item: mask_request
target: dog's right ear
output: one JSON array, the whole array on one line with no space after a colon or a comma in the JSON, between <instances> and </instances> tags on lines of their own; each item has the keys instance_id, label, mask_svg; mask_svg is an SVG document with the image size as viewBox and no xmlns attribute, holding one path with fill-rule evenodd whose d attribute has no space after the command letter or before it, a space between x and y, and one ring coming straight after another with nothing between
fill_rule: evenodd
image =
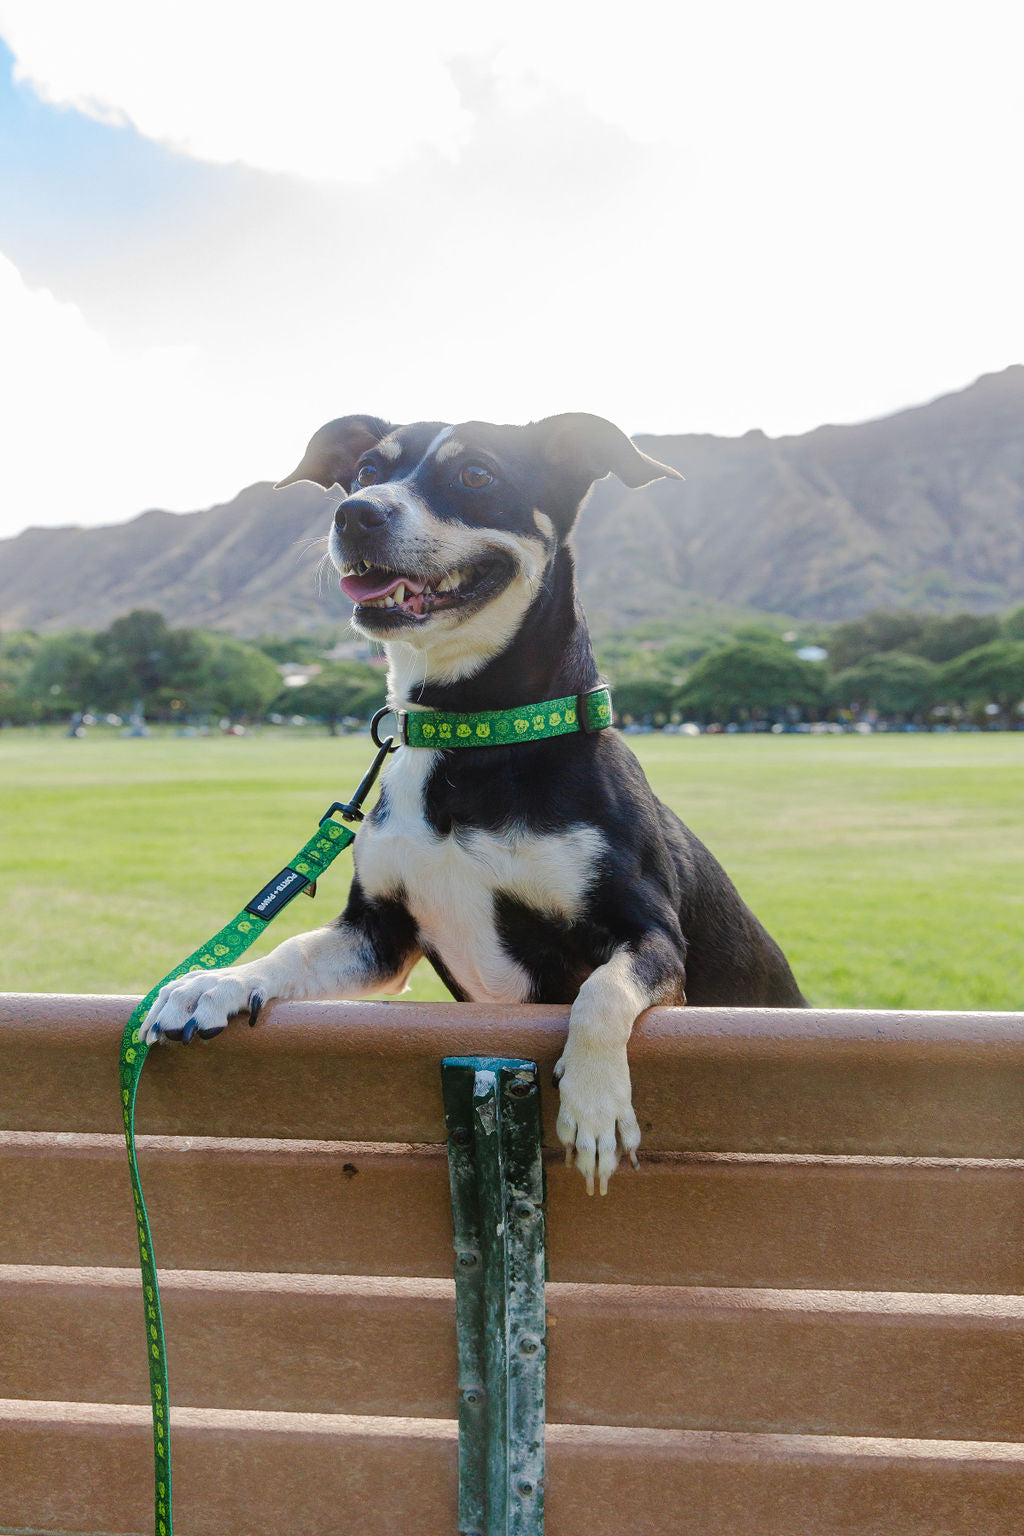
<instances>
[{"instance_id":1,"label":"dog's right ear","mask_svg":"<svg viewBox=\"0 0 1024 1536\"><path fill-rule=\"evenodd\" d=\"M608 420L588 413L567 413L543 419L531 429L540 435L545 456L550 463L567 473L573 480L586 487L609 473L614 474L628 487L636 488L659 478L684 479L679 471L644 454L621 430Z\"/></svg>"},{"instance_id":2,"label":"dog's right ear","mask_svg":"<svg viewBox=\"0 0 1024 1536\"><path fill-rule=\"evenodd\" d=\"M352 415L336 419L322 426L310 440L302 459L294 471L275 485L275 490L302 481L310 481L328 489L337 484L348 491L356 462L362 453L377 443L391 431L391 425L382 419L367 415Z\"/></svg>"}]
</instances>

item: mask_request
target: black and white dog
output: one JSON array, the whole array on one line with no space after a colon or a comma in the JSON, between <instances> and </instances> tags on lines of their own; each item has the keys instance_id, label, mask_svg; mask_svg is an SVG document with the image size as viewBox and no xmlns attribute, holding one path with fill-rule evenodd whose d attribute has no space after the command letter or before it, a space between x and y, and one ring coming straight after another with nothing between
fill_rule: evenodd
<instances>
[{"instance_id":1,"label":"black and white dog","mask_svg":"<svg viewBox=\"0 0 1024 1536\"><path fill-rule=\"evenodd\" d=\"M378 802L354 842L355 873L346 910L329 926L288 940L263 959L216 972L186 975L162 989L145 1024L146 1041L212 1036L237 1013L256 1014L268 998L343 998L400 991L418 958L427 956L456 998L501 1003L572 1003L566 1046L556 1070L561 1094L557 1133L593 1192L595 1177L603 1194L622 1149L635 1162L640 1133L632 1103L626 1047L635 1019L652 1004L802 1006L804 1001L784 957L701 842L655 796L620 734L606 731L444 752L403 747L387 761ZM525 426L423 423L398 428L367 415L341 418L318 430L288 484L304 479L346 491L330 534L330 552L362 633L384 643L389 663L389 703L397 708L470 712L508 709L588 691L599 682L589 636L577 598L569 534L592 482L611 472L630 488L679 473L645 455L611 423L591 415L560 415Z\"/></svg>"}]
</instances>

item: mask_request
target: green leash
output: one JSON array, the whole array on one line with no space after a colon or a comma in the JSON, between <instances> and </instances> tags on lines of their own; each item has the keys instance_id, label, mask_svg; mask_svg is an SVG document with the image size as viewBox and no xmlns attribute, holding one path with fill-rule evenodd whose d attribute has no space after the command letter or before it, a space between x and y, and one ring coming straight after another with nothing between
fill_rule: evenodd
<instances>
[{"instance_id":1,"label":"green leash","mask_svg":"<svg viewBox=\"0 0 1024 1536\"><path fill-rule=\"evenodd\" d=\"M163 985L189 972L228 967L258 939L267 925L302 890L314 895L318 878L354 840L355 832L330 819L336 810L349 821L362 820L361 804L375 781L389 752L398 749L392 737L379 738L378 724L389 712L397 714L401 741L410 746L448 749L457 746L506 745L576 732L590 733L612 724L611 696L602 686L589 692L506 711L458 714L433 711L379 711L371 724L371 735L379 750L349 803L334 802L322 818L317 831L279 873L226 925L160 980L133 1011L122 1036L119 1069L122 1111L136 1217L145 1312L155 1457L155 1536L173 1536L168 1374L164 1330L151 1233L137 1162L134 1125L136 1096L142 1069L151 1047L140 1040L141 1025Z\"/></svg>"},{"instance_id":2,"label":"green leash","mask_svg":"<svg viewBox=\"0 0 1024 1536\"><path fill-rule=\"evenodd\" d=\"M165 976L133 1012L122 1037L120 1057L120 1087L130 1174L134 1196L145 1309L155 1453L155 1536L172 1536L171 1466L169 1436L169 1399L165 1341L152 1241L136 1158L134 1120L136 1095L142 1068L151 1048L140 1040L140 1026L163 985L191 971L220 968L231 964L253 944L268 924L301 890L308 889L354 839L354 831L328 820L287 865L234 919ZM255 910L262 901L263 913Z\"/></svg>"},{"instance_id":3,"label":"green leash","mask_svg":"<svg viewBox=\"0 0 1024 1536\"><path fill-rule=\"evenodd\" d=\"M397 750L391 738L385 738L350 802L334 802L321 819L316 833L272 880L226 925L165 976L133 1011L122 1036L119 1071L123 1119L135 1208L144 1300L154 1440L155 1482L155 1536L173 1536L168 1373L160 1297L151 1234L137 1162L134 1125L136 1096L142 1069L151 1047L141 1041L141 1025L163 985L191 971L214 970L230 965L252 945L272 919L302 891L315 894L317 879L354 840L355 832L330 819L337 810L349 822L363 819L362 804L374 783L389 752Z\"/></svg>"}]
</instances>

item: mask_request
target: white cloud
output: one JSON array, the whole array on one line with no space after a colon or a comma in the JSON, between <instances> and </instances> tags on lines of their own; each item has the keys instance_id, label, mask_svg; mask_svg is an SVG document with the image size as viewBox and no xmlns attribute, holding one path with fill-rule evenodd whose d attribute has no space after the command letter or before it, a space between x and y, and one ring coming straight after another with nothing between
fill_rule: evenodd
<instances>
[{"instance_id":1,"label":"white cloud","mask_svg":"<svg viewBox=\"0 0 1024 1536\"><path fill-rule=\"evenodd\" d=\"M0 470L0 536L28 524L48 525L122 520L155 503L186 509L207 504L218 489L228 498L239 488L236 465L224 468L224 439L236 452L242 403L216 399L205 385L194 346L117 350L89 326L74 304L58 302L50 292L28 288L14 264L0 253L0 334L4 339L4 366L0 379L0 418L4 423L4 448ZM221 422L216 442L211 442L210 422Z\"/></svg>"},{"instance_id":2,"label":"white cloud","mask_svg":"<svg viewBox=\"0 0 1024 1536\"><path fill-rule=\"evenodd\" d=\"M318 178L364 180L404 161L423 145L452 150L465 140L470 124L442 55L430 6L409 6L401 25L380 24L371 8L297 0L279 11L250 11L231 0L187 0L141 5L135 0L3 0L0 25L17 59L17 73L49 101L71 106L102 119L130 122L144 135L214 164L240 161L270 171Z\"/></svg>"},{"instance_id":3,"label":"white cloud","mask_svg":"<svg viewBox=\"0 0 1024 1536\"><path fill-rule=\"evenodd\" d=\"M637 0L605 20L563 0L520 0L514 11L469 0L394 0L384 11L298 0L262 23L232 0L140 5L131 0L0 0L0 29L39 96L120 123L197 159L276 173L202 172L202 190L170 211L125 207L122 244L95 230L90 251L51 260L29 239L22 271L0 262L0 324L10 385L1 473L9 522L115 520L152 505L195 508L288 469L318 422L351 409L411 418L524 420L561 409L596 409L635 431L791 432L882 413L968 383L974 375L1024 358L1016 188L1024 102L1017 80L1024 15L992 0L962 9L911 0L864 0L854 11L798 0L665 7L662 0Z\"/></svg>"},{"instance_id":4,"label":"white cloud","mask_svg":"<svg viewBox=\"0 0 1024 1536\"><path fill-rule=\"evenodd\" d=\"M514 9L465 0L393 0L385 9L321 0L298 0L270 11L245 11L236 0L90 0L0 0L0 29L17 57L17 70L45 99L116 121L130 121L145 135L201 159L326 180L366 180L413 160L425 148L456 156L473 135L473 112L458 85L459 63L474 59L513 98L555 88L643 144L670 144L688 155L694 177L738 177L737 191L776 174L791 182L813 172L885 171L885 158L913 148L917 160L934 164L938 149L955 175L958 157L978 129L1019 119L1018 67L1024 35L1024 15L1004 0L975 0L969 11L930 0L862 0L856 9L822 6L819 0L734 0L667 7L662 0L631 0L628 10L584 11L575 0L519 0Z\"/></svg>"}]
</instances>

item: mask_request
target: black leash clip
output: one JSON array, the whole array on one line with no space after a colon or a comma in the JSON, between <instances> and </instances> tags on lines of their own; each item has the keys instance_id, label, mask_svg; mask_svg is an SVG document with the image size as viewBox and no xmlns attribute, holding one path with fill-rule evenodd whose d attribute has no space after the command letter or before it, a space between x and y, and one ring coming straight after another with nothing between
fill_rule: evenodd
<instances>
[{"instance_id":1,"label":"black leash clip","mask_svg":"<svg viewBox=\"0 0 1024 1536\"><path fill-rule=\"evenodd\" d=\"M319 820L321 826L337 812L347 821L358 822L364 819L364 814L360 807L376 781L387 755L392 752L397 751L400 743L390 736L381 741L378 732L378 722L390 713L395 713L399 723L399 730L404 734L402 716L404 712L394 711L385 708L375 713L370 724L371 737L379 749L349 802L334 802Z\"/></svg>"}]
</instances>

